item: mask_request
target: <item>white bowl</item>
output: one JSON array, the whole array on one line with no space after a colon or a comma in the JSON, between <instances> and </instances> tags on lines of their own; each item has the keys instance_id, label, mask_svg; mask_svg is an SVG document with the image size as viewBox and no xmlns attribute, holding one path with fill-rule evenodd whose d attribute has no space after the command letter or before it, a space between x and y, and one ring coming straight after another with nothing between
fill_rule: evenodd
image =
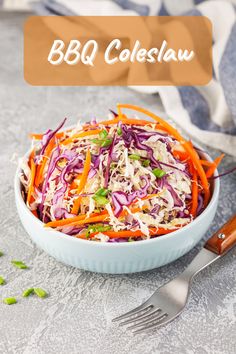
<instances>
[{"instance_id":1,"label":"white bowl","mask_svg":"<svg viewBox=\"0 0 236 354\"><path fill-rule=\"evenodd\" d=\"M78 268L95 272L119 274L120 273L131 273L144 271L159 267L169 263L179 258L189 251L198 243L209 227L215 215L218 202L220 183L219 179L214 179L212 186L212 197L206 209L193 222L170 234L165 235L148 240L134 242L120 243L106 243L89 241L73 237L54 230L45 228L43 223L31 213L24 201L21 192L21 188L19 176L21 170L18 167L15 178L15 196L17 209L22 223L25 229L32 239L39 247L59 261ZM205 156L209 161L213 161L207 155Z\"/></svg>"}]
</instances>

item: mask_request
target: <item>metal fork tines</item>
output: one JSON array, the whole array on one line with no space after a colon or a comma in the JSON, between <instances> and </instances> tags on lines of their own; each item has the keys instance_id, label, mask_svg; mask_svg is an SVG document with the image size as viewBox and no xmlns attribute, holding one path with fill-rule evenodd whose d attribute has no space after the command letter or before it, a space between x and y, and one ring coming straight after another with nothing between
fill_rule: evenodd
<instances>
[{"instance_id":1,"label":"metal fork tines","mask_svg":"<svg viewBox=\"0 0 236 354\"><path fill-rule=\"evenodd\" d=\"M205 249L203 249L194 259L184 272L174 279L160 288L145 302L141 305L125 314L121 315L112 321L121 321L120 326L132 324L127 328L135 331L133 333L138 333L158 327L162 326L173 320L181 313L185 306L188 298L189 290L193 276L206 267L206 265L210 264L220 257Z\"/></svg>"},{"instance_id":2,"label":"metal fork tines","mask_svg":"<svg viewBox=\"0 0 236 354\"><path fill-rule=\"evenodd\" d=\"M150 303L150 299L140 306L133 310L129 312L114 319L113 321L120 321L121 319L120 326L133 324L127 328L130 330L134 330L134 333L139 333L147 329L150 329L162 325L168 321L168 314L160 308L155 306L155 305Z\"/></svg>"}]
</instances>

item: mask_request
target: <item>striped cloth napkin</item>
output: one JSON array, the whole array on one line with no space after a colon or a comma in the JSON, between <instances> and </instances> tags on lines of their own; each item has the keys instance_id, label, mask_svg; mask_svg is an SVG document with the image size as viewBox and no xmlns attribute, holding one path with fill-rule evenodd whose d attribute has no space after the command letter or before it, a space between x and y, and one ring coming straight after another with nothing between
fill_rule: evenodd
<instances>
[{"instance_id":1,"label":"striped cloth napkin","mask_svg":"<svg viewBox=\"0 0 236 354\"><path fill-rule=\"evenodd\" d=\"M39 14L74 15L140 15L144 16L151 15L206 15L213 23L213 65L214 77L208 85L199 87L187 86L182 87L166 86L141 86L131 87L138 91L149 94L159 93L161 99L166 112L179 126L194 138L207 145L221 150L236 157L236 20L236 1L218 0L184 0L178 1L166 0L64 0L43 0L35 7Z\"/></svg>"}]
</instances>

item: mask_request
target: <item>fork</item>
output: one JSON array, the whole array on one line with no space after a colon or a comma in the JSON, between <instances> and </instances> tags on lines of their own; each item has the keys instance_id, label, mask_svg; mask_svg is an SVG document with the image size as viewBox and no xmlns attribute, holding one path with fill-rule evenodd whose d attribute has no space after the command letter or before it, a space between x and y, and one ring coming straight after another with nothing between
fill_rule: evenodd
<instances>
[{"instance_id":1,"label":"fork","mask_svg":"<svg viewBox=\"0 0 236 354\"><path fill-rule=\"evenodd\" d=\"M192 283L193 277L206 267L227 253L236 243L236 214L230 220L209 239L202 249L185 270L184 272L177 277L155 291L149 299L139 306L132 310L118 317L113 319L113 322L120 321L120 326L133 324L127 328L133 331L134 335L147 330L151 330L167 324L176 318L183 310L187 302L190 288Z\"/></svg>"}]
</instances>

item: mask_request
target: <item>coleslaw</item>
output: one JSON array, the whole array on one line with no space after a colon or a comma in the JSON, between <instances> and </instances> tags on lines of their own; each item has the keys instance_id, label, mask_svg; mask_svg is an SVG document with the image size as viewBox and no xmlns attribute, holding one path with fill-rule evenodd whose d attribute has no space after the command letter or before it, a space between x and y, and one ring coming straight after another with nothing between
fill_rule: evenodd
<instances>
[{"instance_id":1,"label":"coleslaw","mask_svg":"<svg viewBox=\"0 0 236 354\"><path fill-rule=\"evenodd\" d=\"M111 119L99 122L95 119L85 124L78 123L76 127L61 131L65 123L66 119L54 130L49 129L45 134L31 134L32 148L29 158L22 160L20 177L23 188L23 196L28 207L48 228L53 228L71 236L99 242L126 242L144 240L170 233L188 224L202 212L209 202L210 196L209 180L223 156L218 157L213 163L202 159L190 141L186 141L179 132L163 119L140 107L129 105L118 105L118 113L113 112ZM130 109L148 115L154 121L129 118L123 113L122 109Z\"/></svg>"}]
</instances>

